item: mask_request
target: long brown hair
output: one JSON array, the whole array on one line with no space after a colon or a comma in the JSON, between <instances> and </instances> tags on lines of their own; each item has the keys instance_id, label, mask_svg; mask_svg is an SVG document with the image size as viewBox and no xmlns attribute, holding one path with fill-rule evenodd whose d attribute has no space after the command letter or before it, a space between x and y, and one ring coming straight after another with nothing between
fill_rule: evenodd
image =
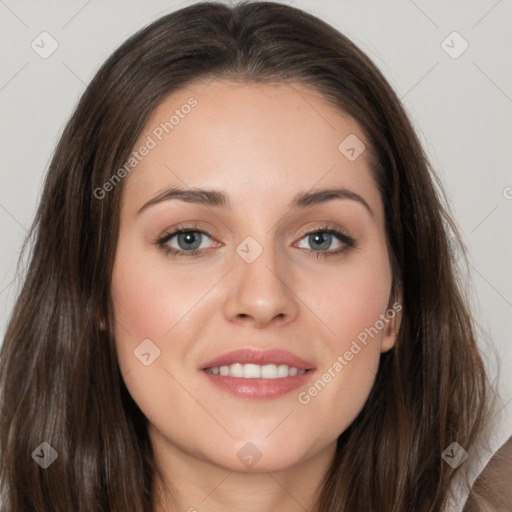
<instances>
[{"instance_id":1,"label":"long brown hair","mask_svg":"<svg viewBox=\"0 0 512 512\"><path fill-rule=\"evenodd\" d=\"M454 440L471 454L490 411L491 386L476 344L474 327L450 247L450 239L461 242L438 180L397 97L383 75L363 52L333 27L300 9L273 2L246 2L234 6L202 1L162 17L129 38L103 64L84 93L65 128L50 165L37 214L27 240L30 256L23 286L13 310L1 350L0 440L3 511L12 512L31 511L150 512L153 506L154 478L158 474L147 432L147 420L126 390L116 357L110 287L117 236L122 182L100 200L95 193L126 161L150 114L165 97L194 81L218 78L250 82L300 83L316 89L336 107L359 121L375 157L369 163L383 201L393 277L393 298L402 293L402 322L395 348L382 355L378 375L363 410L338 439L336 455L317 495L317 511L364 511L423 512L443 510L456 470L442 460L441 454ZM46 441L59 456L46 470L35 463L32 455Z\"/></svg>"}]
</instances>

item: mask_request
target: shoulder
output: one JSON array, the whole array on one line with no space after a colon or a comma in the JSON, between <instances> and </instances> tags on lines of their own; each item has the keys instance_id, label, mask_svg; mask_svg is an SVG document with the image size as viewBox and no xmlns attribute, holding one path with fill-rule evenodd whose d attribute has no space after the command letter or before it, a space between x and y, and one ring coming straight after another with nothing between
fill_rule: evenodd
<instances>
[{"instance_id":1,"label":"shoulder","mask_svg":"<svg viewBox=\"0 0 512 512\"><path fill-rule=\"evenodd\" d=\"M506 512L512 510L512 435L496 452L473 483L468 499L464 507L463 512Z\"/></svg>"}]
</instances>

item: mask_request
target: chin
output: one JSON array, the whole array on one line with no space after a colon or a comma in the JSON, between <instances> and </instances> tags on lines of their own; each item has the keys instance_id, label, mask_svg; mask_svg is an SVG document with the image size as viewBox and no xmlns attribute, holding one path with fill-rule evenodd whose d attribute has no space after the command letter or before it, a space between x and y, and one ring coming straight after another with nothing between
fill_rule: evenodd
<instances>
[{"instance_id":1,"label":"chin","mask_svg":"<svg viewBox=\"0 0 512 512\"><path fill-rule=\"evenodd\" d=\"M228 470L243 473L253 473L282 471L294 466L310 456L307 452L307 447L303 446L299 446L295 443L283 444L282 440L270 440L265 438L268 434L268 432L260 437L254 436L241 440L226 443L225 448L222 453L212 454L212 462L223 467Z\"/></svg>"}]
</instances>

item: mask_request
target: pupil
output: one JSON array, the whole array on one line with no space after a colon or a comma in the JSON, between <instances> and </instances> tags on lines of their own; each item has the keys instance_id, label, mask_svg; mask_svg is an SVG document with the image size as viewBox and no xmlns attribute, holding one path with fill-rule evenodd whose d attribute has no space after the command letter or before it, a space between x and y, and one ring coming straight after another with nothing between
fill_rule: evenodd
<instances>
[{"instance_id":1,"label":"pupil","mask_svg":"<svg viewBox=\"0 0 512 512\"><path fill-rule=\"evenodd\" d=\"M328 249L331 235L328 233L323 232L319 232L312 235L311 236L314 242L324 246L318 248L324 249Z\"/></svg>"},{"instance_id":2,"label":"pupil","mask_svg":"<svg viewBox=\"0 0 512 512\"><path fill-rule=\"evenodd\" d=\"M197 243L200 237L192 233L183 233L178 235L178 243L181 249L195 249L199 247L200 243ZM184 246L183 246L181 242L184 242ZM192 246L195 242L196 246Z\"/></svg>"}]
</instances>

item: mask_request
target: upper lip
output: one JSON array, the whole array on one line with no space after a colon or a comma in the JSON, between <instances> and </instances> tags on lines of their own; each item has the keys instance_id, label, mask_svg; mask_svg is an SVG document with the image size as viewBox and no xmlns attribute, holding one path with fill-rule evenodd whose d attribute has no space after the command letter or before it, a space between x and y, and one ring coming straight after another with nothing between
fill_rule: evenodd
<instances>
[{"instance_id":1,"label":"upper lip","mask_svg":"<svg viewBox=\"0 0 512 512\"><path fill-rule=\"evenodd\" d=\"M248 364L257 364L259 365L274 364L278 365L283 364L302 370L313 369L314 365L307 361L286 350L278 349L265 350L253 349L238 349L223 354L202 364L198 369L202 370L213 367L228 366L235 363Z\"/></svg>"}]
</instances>

